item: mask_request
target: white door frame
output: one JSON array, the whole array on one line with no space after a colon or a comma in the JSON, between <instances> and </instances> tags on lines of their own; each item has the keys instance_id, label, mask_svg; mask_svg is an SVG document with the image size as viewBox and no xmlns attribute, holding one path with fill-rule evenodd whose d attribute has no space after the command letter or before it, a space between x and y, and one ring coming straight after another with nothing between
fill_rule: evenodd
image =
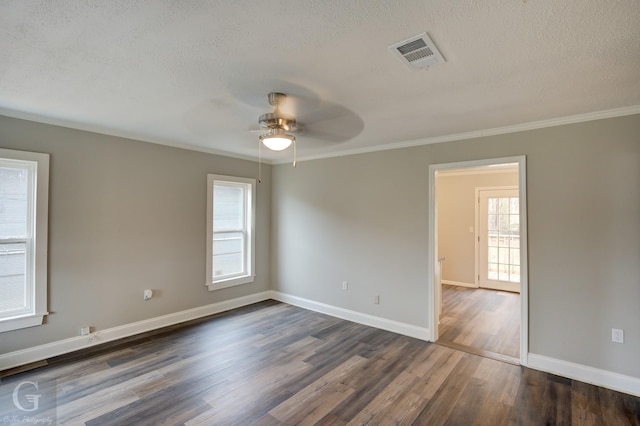
<instances>
[{"instance_id":1,"label":"white door frame","mask_svg":"<svg viewBox=\"0 0 640 426\"><path fill-rule=\"evenodd\" d=\"M526 156L518 156L429 165L429 192L428 257L427 262L429 274L427 278L428 294L428 317L427 321L429 332L429 341L435 342L438 338L438 322L436 304L438 295L441 289L436 289L435 281L438 253L436 190L436 173L442 170L514 163L518 163L518 179L520 211L521 264L521 290L520 294L521 308L520 337L520 364L526 367L528 351L528 263L526 187Z\"/></svg>"}]
</instances>

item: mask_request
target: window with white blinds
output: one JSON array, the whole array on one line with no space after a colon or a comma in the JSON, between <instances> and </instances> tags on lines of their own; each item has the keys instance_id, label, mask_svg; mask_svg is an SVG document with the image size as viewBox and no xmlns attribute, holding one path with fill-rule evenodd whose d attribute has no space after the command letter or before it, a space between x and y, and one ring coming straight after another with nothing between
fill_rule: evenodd
<instances>
[{"instance_id":1,"label":"window with white blinds","mask_svg":"<svg viewBox=\"0 0 640 426\"><path fill-rule=\"evenodd\" d=\"M47 309L47 252L48 178L49 156L45 154L0 149L0 332L41 325Z\"/></svg>"},{"instance_id":2,"label":"window with white blinds","mask_svg":"<svg viewBox=\"0 0 640 426\"><path fill-rule=\"evenodd\" d=\"M212 290L248 283L254 281L254 245L255 201L255 180L251 179L217 175L208 175L208 203L207 226L208 239L207 246L207 286Z\"/></svg>"}]
</instances>

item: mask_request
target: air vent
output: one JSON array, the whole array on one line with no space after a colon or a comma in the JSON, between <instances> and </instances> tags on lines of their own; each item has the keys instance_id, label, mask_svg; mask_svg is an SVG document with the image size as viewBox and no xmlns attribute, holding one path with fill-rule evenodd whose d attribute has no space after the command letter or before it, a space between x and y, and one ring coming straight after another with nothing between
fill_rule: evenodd
<instances>
[{"instance_id":1,"label":"air vent","mask_svg":"<svg viewBox=\"0 0 640 426\"><path fill-rule=\"evenodd\" d=\"M411 38L395 44L389 47L389 50L395 55L404 63L412 69L424 69L437 64L444 63L445 59L437 49L433 42L425 32Z\"/></svg>"}]
</instances>

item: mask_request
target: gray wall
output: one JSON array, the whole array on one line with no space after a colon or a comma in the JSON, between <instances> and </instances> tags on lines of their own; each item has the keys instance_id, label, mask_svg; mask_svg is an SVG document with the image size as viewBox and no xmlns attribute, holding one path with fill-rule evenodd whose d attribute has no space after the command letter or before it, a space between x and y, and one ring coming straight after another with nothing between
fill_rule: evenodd
<instances>
[{"instance_id":1,"label":"gray wall","mask_svg":"<svg viewBox=\"0 0 640 426\"><path fill-rule=\"evenodd\" d=\"M436 203L438 211L438 257L447 257L443 263L442 280L448 280L460 283L475 285L475 218L476 212L475 191L477 187L518 186L518 171L513 172L465 174L461 175L450 175L444 174L437 177ZM469 227L474 228L474 232L469 232Z\"/></svg>"},{"instance_id":2,"label":"gray wall","mask_svg":"<svg viewBox=\"0 0 640 426\"><path fill-rule=\"evenodd\" d=\"M257 186L256 282L210 293L205 286L206 173L251 177L257 176L257 163L9 118L0 116L0 148L51 153L49 224L49 315L45 326L0 333L0 354L79 335L79 326L90 325L100 330L268 290L269 277L271 166L263 166L263 183ZM145 288L155 289L154 299L144 302L142 293Z\"/></svg>"},{"instance_id":3,"label":"gray wall","mask_svg":"<svg viewBox=\"0 0 640 426\"><path fill-rule=\"evenodd\" d=\"M257 282L209 293L204 285L206 173L256 177L256 163L40 124L0 116L0 147L51 153L49 261L49 316L45 326L0 334L0 354L78 335L78 326L91 325L100 330L266 290L270 288L308 299L424 327L428 317L427 294L428 164L520 155L527 155L529 250L530 352L620 373L640 377L640 317L638 310L640 287L640 115L636 115L503 135L301 163L294 169L289 164L263 168L264 182L258 187ZM611 327L625 329L625 345L610 343ZM154 288L158 297L144 303L142 289ZM341 281L349 280L349 291L341 291ZM373 305L373 295L380 295L380 305Z\"/></svg>"},{"instance_id":4,"label":"gray wall","mask_svg":"<svg viewBox=\"0 0 640 426\"><path fill-rule=\"evenodd\" d=\"M640 115L636 115L509 134L367 154L299 163L295 169L288 165L278 165L273 168L272 221L272 285L275 290L320 302L425 327L428 314L427 298L428 166L432 164L521 155L527 155L527 182L528 200L530 352L640 378L640 317L638 306L640 297ZM611 327L625 329L625 345L611 343ZM343 279L351 285L346 293L340 290ZM374 294L380 294L380 306L372 303Z\"/></svg>"}]
</instances>

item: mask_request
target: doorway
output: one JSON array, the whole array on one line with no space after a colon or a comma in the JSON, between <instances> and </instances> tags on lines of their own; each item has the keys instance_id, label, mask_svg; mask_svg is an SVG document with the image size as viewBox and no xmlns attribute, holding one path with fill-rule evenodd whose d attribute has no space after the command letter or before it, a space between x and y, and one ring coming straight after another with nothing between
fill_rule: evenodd
<instances>
[{"instance_id":1,"label":"doorway","mask_svg":"<svg viewBox=\"0 0 640 426\"><path fill-rule=\"evenodd\" d=\"M526 366L528 349L528 319L526 207L526 185L525 156L519 156L454 163L438 164L429 166L430 185L429 190L429 255L428 262L429 270L434 272L428 276L429 309L429 326L430 340L436 342L440 336L440 326L446 333L448 324L439 324L441 317L441 307L447 308L447 303L463 307L475 303L475 307L519 305L519 312L508 321L516 323L519 336L519 357L514 360ZM481 202L477 205L476 215L486 209L486 218L476 220L475 227L469 226L468 233L475 233L475 238L481 241L475 245L475 276L462 282L449 282L445 279L444 294L440 274L441 264L449 262L450 258L443 260L451 250L439 250L438 191L444 191L444 188L438 188L438 177L454 171L470 174L481 170L506 168L510 166L517 168L517 191L510 188L498 188L513 191L496 193L486 188L477 187L476 198ZM481 312L482 308L469 311L482 315L494 322L501 321L491 316L496 312ZM482 290L478 287L495 288L499 290ZM453 294L459 302L450 302ZM466 338L473 340L473 336Z\"/></svg>"}]
</instances>

